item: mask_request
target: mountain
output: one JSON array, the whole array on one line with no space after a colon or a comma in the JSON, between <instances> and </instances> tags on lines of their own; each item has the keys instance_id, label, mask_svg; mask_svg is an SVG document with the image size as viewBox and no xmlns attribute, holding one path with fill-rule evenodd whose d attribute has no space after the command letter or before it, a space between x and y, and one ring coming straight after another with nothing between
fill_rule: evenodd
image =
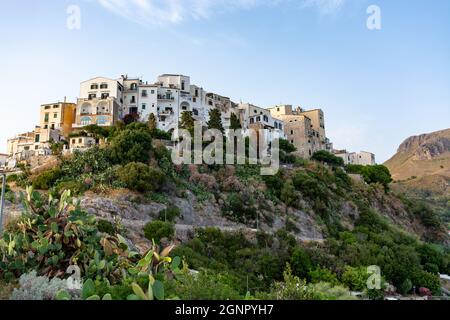
<instances>
[{"instance_id":1,"label":"mountain","mask_svg":"<svg viewBox=\"0 0 450 320\"><path fill-rule=\"evenodd\" d=\"M449 188L450 178L450 129L429 133L408 138L400 145L396 154L390 159L385 164L390 170L394 180L402 182L412 186L420 186L428 188L434 192L443 193L450 192Z\"/></svg>"}]
</instances>

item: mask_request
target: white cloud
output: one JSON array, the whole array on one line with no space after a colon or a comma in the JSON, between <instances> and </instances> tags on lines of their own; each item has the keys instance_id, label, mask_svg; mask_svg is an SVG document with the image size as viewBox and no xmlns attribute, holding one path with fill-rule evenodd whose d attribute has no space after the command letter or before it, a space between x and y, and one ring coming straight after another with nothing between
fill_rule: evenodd
<instances>
[{"instance_id":1,"label":"white cloud","mask_svg":"<svg viewBox=\"0 0 450 320\"><path fill-rule=\"evenodd\" d=\"M190 19L205 19L209 18L215 13L219 12L224 12L241 9L249 9L263 5L272 5L284 0L97 0L99 4L108 10L140 24L149 25L155 25L178 24Z\"/></svg>"},{"instance_id":2,"label":"white cloud","mask_svg":"<svg viewBox=\"0 0 450 320\"><path fill-rule=\"evenodd\" d=\"M246 10L263 6L275 6L280 4L289 2L294 3L300 0L96 0L101 6L110 11L142 25L159 25L178 24L190 20L208 19L217 14L241 10ZM328 14L340 9L346 0L302 0L302 7L317 7L321 13Z\"/></svg>"},{"instance_id":3,"label":"white cloud","mask_svg":"<svg viewBox=\"0 0 450 320\"><path fill-rule=\"evenodd\" d=\"M344 4L345 4L346 0L304 0L304 6L307 7L316 7L322 15L323 14L331 14L336 12L341 9Z\"/></svg>"}]
</instances>

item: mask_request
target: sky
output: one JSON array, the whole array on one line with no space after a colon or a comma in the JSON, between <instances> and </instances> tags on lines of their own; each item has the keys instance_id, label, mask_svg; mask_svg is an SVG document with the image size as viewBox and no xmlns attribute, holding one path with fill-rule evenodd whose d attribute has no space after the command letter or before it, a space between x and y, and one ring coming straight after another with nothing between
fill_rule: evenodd
<instances>
[{"instance_id":1,"label":"sky","mask_svg":"<svg viewBox=\"0 0 450 320\"><path fill-rule=\"evenodd\" d=\"M409 136L450 128L450 0L160 0L18 0L2 2L0 9L0 73L0 152L5 152L7 138L33 129L39 122L39 105L63 100L76 101L80 82L96 76L116 78L123 74L142 77L144 81L153 82L159 74L172 73L190 75L192 82L210 91L227 96L238 102L249 102L262 107L283 103L310 109L321 108L325 111L326 132L336 148L352 151L368 150L376 154L378 163L382 163L394 154L399 144ZM376 5L380 10L381 30L370 30L367 26L369 5ZM75 19L73 8L79 9L79 20Z\"/></svg>"}]
</instances>

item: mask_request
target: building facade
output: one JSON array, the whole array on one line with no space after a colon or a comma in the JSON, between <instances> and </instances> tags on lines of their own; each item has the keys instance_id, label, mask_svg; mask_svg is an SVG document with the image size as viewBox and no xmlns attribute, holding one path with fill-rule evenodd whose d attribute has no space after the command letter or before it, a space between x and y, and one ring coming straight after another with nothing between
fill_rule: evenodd
<instances>
[{"instance_id":1,"label":"building facade","mask_svg":"<svg viewBox=\"0 0 450 320\"><path fill-rule=\"evenodd\" d=\"M348 152L345 150L334 150L333 153L337 156L343 159L345 165L375 165L376 163L375 155L373 153L365 151L362 151L358 153L354 152Z\"/></svg>"},{"instance_id":2,"label":"building facade","mask_svg":"<svg viewBox=\"0 0 450 320\"><path fill-rule=\"evenodd\" d=\"M73 124L75 123L76 113L76 104L72 103L60 102L54 103L41 105L40 110L40 119L39 124L40 128L44 129L59 130L62 136L67 137L73 130Z\"/></svg>"},{"instance_id":3,"label":"building facade","mask_svg":"<svg viewBox=\"0 0 450 320\"><path fill-rule=\"evenodd\" d=\"M287 140L293 144L297 149L296 154L305 158L309 158L316 152L321 150L332 151L332 145L326 136L325 127L325 119L323 111L321 109L317 109L305 111L299 107L294 110L292 105L279 105L268 109L271 115L276 119L283 120L284 122L284 131Z\"/></svg>"}]
</instances>

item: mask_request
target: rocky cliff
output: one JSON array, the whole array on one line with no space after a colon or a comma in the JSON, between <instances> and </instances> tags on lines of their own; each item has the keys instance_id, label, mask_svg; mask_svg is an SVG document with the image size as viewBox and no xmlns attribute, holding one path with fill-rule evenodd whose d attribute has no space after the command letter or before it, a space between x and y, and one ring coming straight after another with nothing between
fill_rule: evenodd
<instances>
[{"instance_id":1,"label":"rocky cliff","mask_svg":"<svg viewBox=\"0 0 450 320\"><path fill-rule=\"evenodd\" d=\"M418 179L431 176L437 176L438 181L444 178L450 178L450 129L446 129L428 134L423 134L418 136L414 136L407 139L400 145L396 154L384 164L390 169L392 175L395 180ZM430 179L433 181L436 179Z\"/></svg>"}]
</instances>

